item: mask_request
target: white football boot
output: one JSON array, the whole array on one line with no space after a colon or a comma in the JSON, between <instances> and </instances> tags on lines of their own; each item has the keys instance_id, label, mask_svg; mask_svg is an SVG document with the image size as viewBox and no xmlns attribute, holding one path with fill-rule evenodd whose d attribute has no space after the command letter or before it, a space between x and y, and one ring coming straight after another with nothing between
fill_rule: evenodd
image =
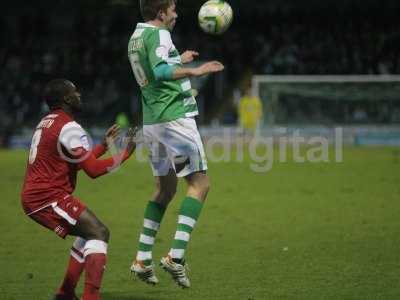
<instances>
[{"instance_id":1,"label":"white football boot","mask_svg":"<svg viewBox=\"0 0 400 300\"><path fill-rule=\"evenodd\" d=\"M169 273L177 284L183 288L189 288L191 284L189 279L186 274L187 269L186 271L187 266L183 263L184 264L175 263L172 259L168 254L166 257L161 258L160 265L165 271Z\"/></svg>"},{"instance_id":2,"label":"white football boot","mask_svg":"<svg viewBox=\"0 0 400 300\"><path fill-rule=\"evenodd\" d=\"M158 278L155 275L154 270L154 266L152 265L146 266L140 261L134 261L130 269L132 274L133 274L142 281L148 284L155 285L159 282Z\"/></svg>"}]
</instances>

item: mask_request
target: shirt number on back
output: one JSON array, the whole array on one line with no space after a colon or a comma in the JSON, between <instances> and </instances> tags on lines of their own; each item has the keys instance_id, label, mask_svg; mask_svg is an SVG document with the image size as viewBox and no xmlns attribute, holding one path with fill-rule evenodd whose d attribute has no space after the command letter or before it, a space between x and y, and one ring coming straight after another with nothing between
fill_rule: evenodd
<instances>
[{"instance_id":1,"label":"shirt number on back","mask_svg":"<svg viewBox=\"0 0 400 300\"><path fill-rule=\"evenodd\" d=\"M148 80L142 66L141 66L139 58L139 54L135 52L133 52L129 57L129 58L134 75L136 80L140 87L142 87L148 84Z\"/></svg>"},{"instance_id":2,"label":"shirt number on back","mask_svg":"<svg viewBox=\"0 0 400 300\"><path fill-rule=\"evenodd\" d=\"M36 130L32 138L31 146L29 154L29 164L33 164L35 161L37 154L38 149L38 145L39 145L42 133L42 129L37 129L39 130Z\"/></svg>"}]
</instances>

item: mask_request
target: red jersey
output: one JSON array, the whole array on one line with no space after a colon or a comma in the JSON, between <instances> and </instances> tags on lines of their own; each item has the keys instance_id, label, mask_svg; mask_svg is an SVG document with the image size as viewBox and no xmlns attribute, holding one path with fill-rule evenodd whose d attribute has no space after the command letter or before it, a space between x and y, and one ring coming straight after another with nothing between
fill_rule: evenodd
<instances>
[{"instance_id":1,"label":"red jersey","mask_svg":"<svg viewBox=\"0 0 400 300\"><path fill-rule=\"evenodd\" d=\"M86 133L79 124L75 122L71 116L62 110L54 110L40 121L33 136L32 141L24 184L21 195L23 208L27 214L33 213L69 196L75 189L78 166L77 162L70 159L68 153L75 149L82 147L87 150L89 149L88 137Z\"/></svg>"}]
</instances>

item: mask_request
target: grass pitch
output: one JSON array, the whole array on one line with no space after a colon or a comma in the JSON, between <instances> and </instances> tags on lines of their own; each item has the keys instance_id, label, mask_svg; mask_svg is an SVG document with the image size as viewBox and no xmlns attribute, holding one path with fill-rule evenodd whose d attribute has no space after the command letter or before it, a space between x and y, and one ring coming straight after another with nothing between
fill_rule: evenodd
<instances>
[{"instance_id":1,"label":"grass pitch","mask_svg":"<svg viewBox=\"0 0 400 300\"><path fill-rule=\"evenodd\" d=\"M157 287L146 286L141 282L131 280L129 266L135 253L145 205L152 193L153 183L149 165L132 160L118 172L94 181L81 174L75 195L82 199L111 230L108 264L104 279L103 300L125 300L236 299L240 300L273 299L400 299L400 293L400 217L400 161L397 150L392 148L346 148L344 152L344 163L276 163L269 173L253 173L249 167L249 161L241 163L210 163L212 187L205 207L192 237L187 256L191 271L192 289L180 290L161 269L157 269L161 282ZM0 180L1 201L0 220L2 232L0 243L0 300L50 300L62 279L72 239L62 240L24 216L20 205L19 194L24 175L27 153L23 151L1 151L0 156ZM154 256L157 260L168 251L174 233L179 204L184 194L184 184L181 183L175 202L169 207L157 239Z\"/></svg>"}]
</instances>

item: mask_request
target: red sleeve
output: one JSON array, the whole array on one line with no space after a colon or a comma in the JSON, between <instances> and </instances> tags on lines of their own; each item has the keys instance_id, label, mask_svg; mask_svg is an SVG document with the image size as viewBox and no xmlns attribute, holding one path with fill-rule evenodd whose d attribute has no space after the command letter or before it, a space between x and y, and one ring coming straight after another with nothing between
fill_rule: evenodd
<instances>
[{"instance_id":1,"label":"red sleeve","mask_svg":"<svg viewBox=\"0 0 400 300\"><path fill-rule=\"evenodd\" d=\"M105 144L100 144L96 145L92 151L93 155L97 158L102 157L100 156L104 155L107 150L107 148L103 145Z\"/></svg>"},{"instance_id":2,"label":"red sleeve","mask_svg":"<svg viewBox=\"0 0 400 300\"><path fill-rule=\"evenodd\" d=\"M107 147L106 147L102 144L97 144L91 151L95 158L98 158L105 154L106 150L107 152ZM78 170L81 170L82 168L82 166L80 162L78 165ZM81 151L85 151L86 150L81 149ZM81 156L81 153L78 155ZM86 153L88 152L84 152Z\"/></svg>"},{"instance_id":3,"label":"red sleeve","mask_svg":"<svg viewBox=\"0 0 400 300\"><path fill-rule=\"evenodd\" d=\"M83 157L88 156L84 161L80 162L80 166L85 172L88 176L92 178L96 178L105 174L111 171L116 167L117 167L126 160L129 156L128 152L124 151L120 154L107 159L101 160L96 158L93 152L82 151L80 156Z\"/></svg>"}]
</instances>

